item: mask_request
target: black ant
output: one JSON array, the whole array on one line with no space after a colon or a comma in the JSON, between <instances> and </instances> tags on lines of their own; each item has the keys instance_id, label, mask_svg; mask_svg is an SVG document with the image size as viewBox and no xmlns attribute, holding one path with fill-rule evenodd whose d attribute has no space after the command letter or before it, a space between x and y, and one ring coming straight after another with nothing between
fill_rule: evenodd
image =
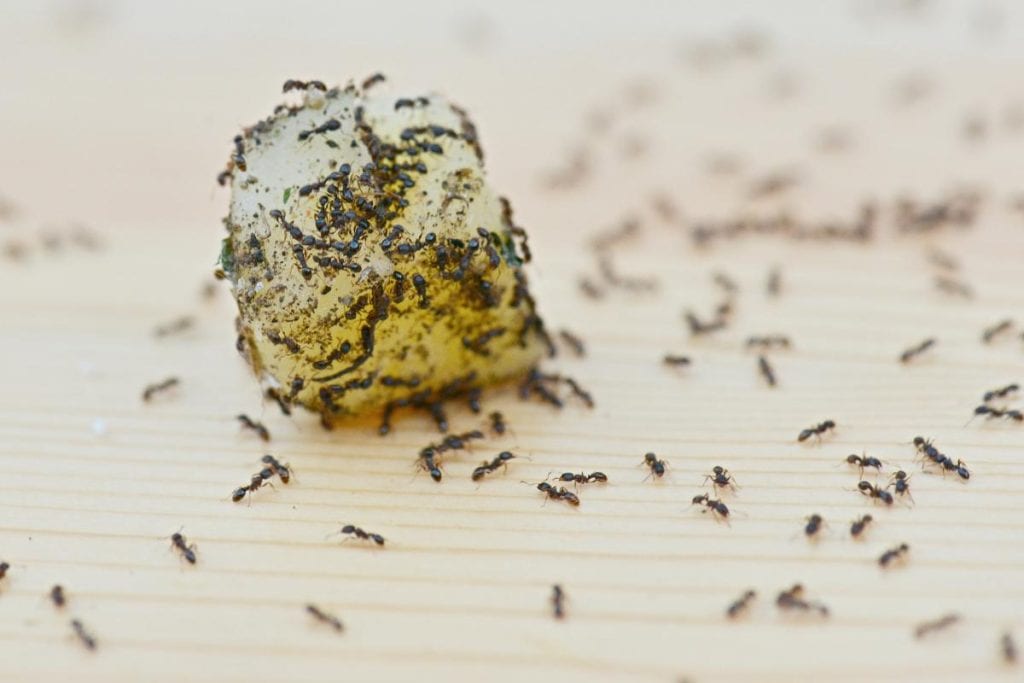
<instances>
[{"instance_id":1,"label":"black ant","mask_svg":"<svg viewBox=\"0 0 1024 683\"><path fill-rule=\"evenodd\" d=\"M860 474L863 475L864 468L873 468L880 471L884 464L878 459L872 456L851 454L846 458L845 462L849 464L858 466Z\"/></svg>"},{"instance_id":2,"label":"black ant","mask_svg":"<svg viewBox=\"0 0 1024 683\"><path fill-rule=\"evenodd\" d=\"M566 596L564 591L559 584L552 585L552 594L550 600L553 611L553 616L557 619L563 619L565 615L564 605Z\"/></svg>"},{"instance_id":3,"label":"black ant","mask_svg":"<svg viewBox=\"0 0 1024 683\"><path fill-rule=\"evenodd\" d=\"M666 354L663 358L663 363L670 366L687 366L691 364L691 359L686 356L671 354Z\"/></svg>"},{"instance_id":4,"label":"black ant","mask_svg":"<svg viewBox=\"0 0 1024 683\"><path fill-rule=\"evenodd\" d=\"M815 513L806 518L806 523L804 529L804 534L809 538L815 537L821 529L822 525L826 522L819 514Z\"/></svg>"},{"instance_id":5,"label":"black ant","mask_svg":"<svg viewBox=\"0 0 1024 683\"><path fill-rule=\"evenodd\" d=\"M186 539L180 532L176 532L171 536L172 546L178 549L186 561L193 565L196 564L197 559L195 551L195 544L188 544Z\"/></svg>"},{"instance_id":6,"label":"black ant","mask_svg":"<svg viewBox=\"0 0 1024 683\"><path fill-rule=\"evenodd\" d=\"M1003 398L1019 390L1019 384L1013 383L1000 388L988 391L983 396L983 402L987 403L992 400L998 398Z\"/></svg>"},{"instance_id":7,"label":"black ant","mask_svg":"<svg viewBox=\"0 0 1024 683\"><path fill-rule=\"evenodd\" d=\"M434 481L440 482L442 478L442 473L435 459L436 455L436 451L432 446L422 449L419 455L418 462L421 468L428 472Z\"/></svg>"},{"instance_id":8,"label":"black ant","mask_svg":"<svg viewBox=\"0 0 1024 683\"><path fill-rule=\"evenodd\" d=\"M904 557L909 551L909 544L903 543L896 547L888 550L880 556L878 561L880 566L886 567L895 561Z\"/></svg>"},{"instance_id":9,"label":"black ant","mask_svg":"<svg viewBox=\"0 0 1024 683\"><path fill-rule=\"evenodd\" d=\"M753 590L747 590L727 608L726 613L727 617L731 618L735 618L748 609L749 605L756 596L756 592Z\"/></svg>"},{"instance_id":10,"label":"black ant","mask_svg":"<svg viewBox=\"0 0 1024 683\"><path fill-rule=\"evenodd\" d=\"M905 364L908 363L916 357L923 353L936 344L937 340L933 338L928 338L919 344L904 351L900 356L900 361Z\"/></svg>"},{"instance_id":11,"label":"black ant","mask_svg":"<svg viewBox=\"0 0 1024 683\"><path fill-rule=\"evenodd\" d=\"M76 635L85 647L90 650L95 650L97 647L97 641L85 628L82 622L77 619L72 619L71 625Z\"/></svg>"},{"instance_id":12,"label":"black ant","mask_svg":"<svg viewBox=\"0 0 1024 683\"><path fill-rule=\"evenodd\" d=\"M788 349L791 347L791 342L788 336L776 334L775 335L757 336L752 336L747 339L746 344L747 348L759 347L766 348L778 347Z\"/></svg>"},{"instance_id":13,"label":"black ant","mask_svg":"<svg viewBox=\"0 0 1024 683\"><path fill-rule=\"evenodd\" d=\"M501 412L495 411L490 414L491 428L493 432L499 435L503 435L507 431L507 426L504 420L504 416Z\"/></svg>"},{"instance_id":14,"label":"black ant","mask_svg":"<svg viewBox=\"0 0 1024 683\"><path fill-rule=\"evenodd\" d=\"M5 578L7 572L10 568L10 564L5 561L0 562L0 579Z\"/></svg>"},{"instance_id":15,"label":"black ant","mask_svg":"<svg viewBox=\"0 0 1024 683\"><path fill-rule=\"evenodd\" d=\"M948 614L930 622L925 622L917 626L914 630L915 637L919 639L933 632L947 628L955 624L960 621L961 617L956 614Z\"/></svg>"},{"instance_id":16,"label":"black ant","mask_svg":"<svg viewBox=\"0 0 1024 683\"><path fill-rule=\"evenodd\" d=\"M731 488L734 492L737 486L736 481L725 467L715 465L712 469L712 474L705 475L704 482L711 481L716 491L720 488Z\"/></svg>"},{"instance_id":17,"label":"black ant","mask_svg":"<svg viewBox=\"0 0 1024 683\"><path fill-rule=\"evenodd\" d=\"M273 475L273 471L269 468L265 468L258 473L253 475L248 485L237 488L232 494L232 502L240 502L247 494L250 495L257 490L261 488L264 484L272 486L268 481Z\"/></svg>"},{"instance_id":18,"label":"black ant","mask_svg":"<svg viewBox=\"0 0 1024 683\"><path fill-rule=\"evenodd\" d=\"M386 78L383 74L378 72L373 74L362 81L361 88L364 91L368 90L369 88L378 83L384 82Z\"/></svg>"},{"instance_id":19,"label":"black ant","mask_svg":"<svg viewBox=\"0 0 1024 683\"><path fill-rule=\"evenodd\" d=\"M859 538L866 528L873 520L872 516L870 514L866 514L851 523L850 530L851 537Z\"/></svg>"},{"instance_id":20,"label":"black ant","mask_svg":"<svg viewBox=\"0 0 1024 683\"><path fill-rule=\"evenodd\" d=\"M265 454L260 461L267 465L272 472L278 475L282 482L287 485L290 481L291 473L290 468L290 464L281 464L272 454Z\"/></svg>"},{"instance_id":21,"label":"black ant","mask_svg":"<svg viewBox=\"0 0 1024 683\"><path fill-rule=\"evenodd\" d=\"M990 344L995 337L1007 331L1012 327L1013 323L1012 319L1005 319L983 330L982 341L986 344Z\"/></svg>"},{"instance_id":22,"label":"black ant","mask_svg":"<svg viewBox=\"0 0 1024 683\"><path fill-rule=\"evenodd\" d=\"M807 612L812 611L816 611L823 616L829 616L829 611L827 607L820 603L812 603L803 598L804 588L800 583L794 585L788 590L782 591L777 595L776 604L780 609L787 610L797 610Z\"/></svg>"},{"instance_id":23,"label":"black ant","mask_svg":"<svg viewBox=\"0 0 1024 683\"><path fill-rule=\"evenodd\" d=\"M767 359L763 354L758 357L758 364L760 372L766 382L770 387L774 387L777 383L774 371Z\"/></svg>"},{"instance_id":24,"label":"black ant","mask_svg":"<svg viewBox=\"0 0 1024 683\"><path fill-rule=\"evenodd\" d=\"M574 482L577 486L589 483L607 483L608 479L607 475L598 471L588 473L580 473L564 472L557 477L555 481Z\"/></svg>"},{"instance_id":25,"label":"black ant","mask_svg":"<svg viewBox=\"0 0 1024 683\"><path fill-rule=\"evenodd\" d=\"M147 402L151 400L154 395L167 390L178 385L180 382L179 378L175 377L169 377L163 381L145 386L142 396L142 400Z\"/></svg>"},{"instance_id":26,"label":"black ant","mask_svg":"<svg viewBox=\"0 0 1024 683\"><path fill-rule=\"evenodd\" d=\"M1008 409L1001 409L986 405L979 405L974 412L974 416L984 415L989 419L1004 418L1020 422L1024 420L1024 414L1020 410Z\"/></svg>"},{"instance_id":27,"label":"black ant","mask_svg":"<svg viewBox=\"0 0 1024 683\"><path fill-rule=\"evenodd\" d=\"M270 434L268 429L260 422L254 420L245 414L240 414L235 417L243 426L256 432L263 441L270 441Z\"/></svg>"},{"instance_id":28,"label":"black ant","mask_svg":"<svg viewBox=\"0 0 1024 683\"><path fill-rule=\"evenodd\" d=\"M645 454L643 463L649 467L650 471L648 477L653 476L660 478L666 473L667 465L666 461L658 459L655 453L649 452Z\"/></svg>"},{"instance_id":29,"label":"black ant","mask_svg":"<svg viewBox=\"0 0 1024 683\"><path fill-rule=\"evenodd\" d=\"M834 421L829 419L809 428L802 430L798 436L798 441L801 442L805 441L813 436L819 437L827 431L834 429L836 425Z\"/></svg>"},{"instance_id":30,"label":"black ant","mask_svg":"<svg viewBox=\"0 0 1024 683\"><path fill-rule=\"evenodd\" d=\"M317 620L330 626L336 631L340 633L344 630L342 622L336 617L325 612L313 604L306 604L306 611Z\"/></svg>"},{"instance_id":31,"label":"black ant","mask_svg":"<svg viewBox=\"0 0 1024 683\"><path fill-rule=\"evenodd\" d=\"M559 333L560 337L566 344L572 348L577 357L582 357L586 355L585 344L579 337L565 329L561 329Z\"/></svg>"},{"instance_id":32,"label":"black ant","mask_svg":"<svg viewBox=\"0 0 1024 683\"><path fill-rule=\"evenodd\" d=\"M910 490L910 485L909 483L910 477L904 470L900 470L892 475L889 486L894 488L896 494L902 496L908 496L913 503L913 497Z\"/></svg>"},{"instance_id":33,"label":"black ant","mask_svg":"<svg viewBox=\"0 0 1024 683\"><path fill-rule=\"evenodd\" d=\"M321 80L312 80L307 82L294 79L287 79L284 84L282 92L286 93L293 89L298 90L305 90L310 87L312 87L325 92L327 89L326 85Z\"/></svg>"},{"instance_id":34,"label":"black ant","mask_svg":"<svg viewBox=\"0 0 1024 683\"><path fill-rule=\"evenodd\" d=\"M1016 662L1018 658L1018 654L1017 647L1014 641L1011 633L1007 630L1002 636L1000 640L1001 649L1004 661L1009 664L1012 664Z\"/></svg>"},{"instance_id":35,"label":"black ant","mask_svg":"<svg viewBox=\"0 0 1024 683\"><path fill-rule=\"evenodd\" d=\"M692 497L691 505L703 505L706 507L700 512L705 513L711 511L713 515L727 521L730 513L728 507L720 500L713 499L706 493Z\"/></svg>"},{"instance_id":36,"label":"black ant","mask_svg":"<svg viewBox=\"0 0 1024 683\"><path fill-rule=\"evenodd\" d=\"M385 538L379 534L366 532L363 529L350 524L346 524L340 529L339 534L347 535L351 538L358 538L356 539L371 541L379 546L385 546Z\"/></svg>"},{"instance_id":37,"label":"black ant","mask_svg":"<svg viewBox=\"0 0 1024 683\"><path fill-rule=\"evenodd\" d=\"M66 605L66 598L63 587L58 584L52 587L49 596L55 607L62 608Z\"/></svg>"},{"instance_id":38,"label":"black ant","mask_svg":"<svg viewBox=\"0 0 1024 683\"><path fill-rule=\"evenodd\" d=\"M863 480L858 483L857 487L860 492L866 496L880 500L886 505L892 505L894 500L891 494L887 491L867 481Z\"/></svg>"},{"instance_id":39,"label":"black ant","mask_svg":"<svg viewBox=\"0 0 1024 683\"><path fill-rule=\"evenodd\" d=\"M477 481L483 478L485 475L494 471L500 467L507 467L508 461L516 457L514 454L508 451L503 451L490 461L483 461L482 464L473 470L471 477L472 481Z\"/></svg>"},{"instance_id":40,"label":"black ant","mask_svg":"<svg viewBox=\"0 0 1024 683\"><path fill-rule=\"evenodd\" d=\"M927 440L920 436L914 438L913 442L918 451L923 453L932 462L942 467L944 471L955 471L962 479L967 480L970 478L970 473L964 461L958 460L954 463L950 458L941 453L934 446L930 440Z\"/></svg>"},{"instance_id":41,"label":"black ant","mask_svg":"<svg viewBox=\"0 0 1024 683\"><path fill-rule=\"evenodd\" d=\"M541 482L535 486L540 491L546 494L550 499L559 500L563 500L573 506L580 506L580 501L578 496L562 487L556 487L546 482Z\"/></svg>"}]
</instances>

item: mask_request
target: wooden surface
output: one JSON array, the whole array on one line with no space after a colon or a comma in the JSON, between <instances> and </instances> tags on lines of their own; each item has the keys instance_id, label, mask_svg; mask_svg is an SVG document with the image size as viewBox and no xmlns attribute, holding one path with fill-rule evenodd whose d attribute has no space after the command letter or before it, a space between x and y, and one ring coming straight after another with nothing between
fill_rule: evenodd
<instances>
[{"instance_id":1,"label":"wooden surface","mask_svg":"<svg viewBox=\"0 0 1024 683\"><path fill-rule=\"evenodd\" d=\"M0 558L12 564L0 587L0 678L14 680L326 681L333 680L1020 681L1022 669L1002 663L997 640L1009 628L1024 642L1024 426L968 419L984 391L1023 378L1024 220L1007 205L1019 185L1024 136L1004 124L1006 109L1023 98L1019 33L978 34L954 11L953 28L900 14L865 23L841 11L825 23L851 27L838 44L801 29L804 42L785 43L786 16L764 30L784 32L767 54L698 69L678 59L688 15L662 18L654 5L631 14L622 34L585 29L566 50L532 43L521 19L503 15L473 25L494 44L455 40L423 60L424 33L465 30L456 6L386 34L347 55L309 38L271 7L247 18L225 7L206 19L116 6L87 15L70 14L6 8L0 120L0 194L20 210L0 223L0 244L26 243L24 260L1 259ZM233 347L233 304L223 286L210 302L199 297L214 262L227 198L213 183L237 126L268 112L285 77L358 78L380 67L401 84L438 86L468 106L480 127L494 183L511 197L537 256L530 273L549 327L573 329L588 343L586 359L564 355L546 365L576 378L596 396L596 408L520 403L509 388L485 394L484 409L503 411L512 431L447 462L441 485L414 469L416 451L439 436L424 416L404 416L384 439L370 419L327 434L306 414L288 420L268 405ZM695 250L684 229L695 221L781 207L808 218L846 218L869 196L884 206L878 237L866 246L753 237ZM975 226L917 238L896 236L888 208L900 192L931 199L960 183L982 188L985 198ZM599 302L581 298L576 281L597 268L586 239L635 214L643 229L613 256L621 272L658 278L655 293L610 292ZM856 492L857 473L841 461L863 451L910 472L916 505L875 506ZM733 325L708 339L689 339L680 314L688 306L707 316L721 297L711 278L720 270L740 284ZM726 465L743 487L727 498L734 519L720 524L688 505L713 465ZM553 472L607 472L611 483L583 487L579 510L544 500L531 486ZM268 451L293 464L295 479L238 505L228 500ZM795 348L771 354L780 386L766 388L742 343L749 334L789 334ZM970 482L920 471L911 441L919 433L971 467ZM967 301L936 291L927 252L935 246L955 256L976 297ZM592 152L593 172L573 190L547 191L540 180L580 143ZM778 613L773 596L797 581L832 610L827 620ZM747 205L750 182L781 167L795 169L801 181L781 198ZM92 227L105 243L95 253L70 244L45 252L42 235L67 232L78 221ZM917 105L894 104L894 85L914 72L929 75L935 90ZM473 466L507 448L525 457L479 484L468 480ZM823 126L849 129L851 149L824 155L812 143ZM328 536L348 522L386 536L380 550ZM964 621L931 639L914 640L913 626L953 611ZM188 567L170 549L169 536L180 528L198 546L199 564ZM734 153L742 164L736 176L709 176L705 160L716 152ZM729 623L723 610L748 587L760 593L746 619ZM264 419L274 437L268 447L237 426L239 411ZM156 340L153 327L186 313L197 320L191 332ZM340 636L307 617L307 601L339 615L347 630ZM835 435L798 445L798 431L828 417L839 423ZM901 350L927 337L938 338L937 348L907 367L896 361ZM980 331L1003 317L1016 317L1017 332L983 346ZM906 564L882 571L876 557L901 541L912 547ZM181 387L144 405L142 386L172 374ZM648 480L639 461L652 450L670 462L664 480ZM92 654L75 642L67 621L79 617L100 642ZM650 208L654 194L671 196L682 217L665 223ZM989 123L983 141L964 141L963 118L975 112ZM547 598L555 582L568 592L566 620L553 620ZM581 121L596 108L614 112L611 130L595 134ZM802 538L803 519L816 512L829 522L819 542ZM866 512L877 520L863 541L850 540L848 522ZM689 354L693 367L670 371L659 362L666 351ZM452 406L453 429L481 427L481 417ZM764 296L765 274L777 264L783 288L776 300ZM54 582L64 585L70 602L58 613L45 596ZM653 102L629 104L637 82L653 84ZM784 73L800 86L788 100L772 94ZM729 35L727 20L700 23L711 40ZM957 49L929 46L930 32L949 33ZM647 148L634 160L622 157L634 138ZM153 35L153 26L179 26L175 39Z\"/></svg>"}]
</instances>

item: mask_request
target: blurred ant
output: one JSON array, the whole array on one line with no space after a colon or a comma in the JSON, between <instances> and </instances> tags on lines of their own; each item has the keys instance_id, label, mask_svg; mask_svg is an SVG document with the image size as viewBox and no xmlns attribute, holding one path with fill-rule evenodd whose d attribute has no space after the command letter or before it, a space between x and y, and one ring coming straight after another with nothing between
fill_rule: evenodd
<instances>
[{"instance_id":1,"label":"blurred ant","mask_svg":"<svg viewBox=\"0 0 1024 683\"><path fill-rule=\"evenodd\" d=\"M269 468L265 468L258 473L252 476L248 485L237 488L232 494L231 498L233 502L239 502L249 494L251 503L251 494L265 485L274 487L268 480L273 476L273 471Z\"/></svg>"},{"instance_id":2,"label":"blurred ant","mask_svg":"<svg viewBox=\"0 0 1024 683\"><path fill-rule=\"evenodd\" d=\"M947 628L960 621L961 617L956 614L948 614L930 622L925 622L915 627L914 632L915 637L919 639L933 632Z\"/></svg>"},{"instance_id":3,"label":"blurred ant","mask_svg":"<svg viewBox=\"0 0 1024 683\"><path fill-rule=\"evenodd\" d=\"M850 530L851 537L859 538L866 528L873 520L872 516L869 514L865 514L851 523Z\"/></svg>"},{"instance_id":4,"label":"blurred ant","mask_svg":"<svg viewBox=\"0 0 1024 683\"><path fill-rule=\"evenodd\" d=\"M880 566L886 567L899 559L903 559L909 551L909 544L903 543L896 547L888 550L880 556L878 561Z\"/></svg>"},{"instance_id":5,"label":"blurred ant","mask_svg":"<svg viewBox=\"0 0 1024 683\"><path fill-rule=\"evenodd\" d=\"M1019 390L1019 384L1013 383L1000 388L988 391L983 396L983 402L987 403L992 400L998 398L1004 398L1010 394Z\"/></svg>"},{"instance_id":6,"label":"blurred ant","mask_svg":"<svg viewBox=\"0 0 1024 683\"><path fill-rule=\"evenodd\" d=\"M336 617L325 612L313 604L306 604L306 611L317 620L330 626L337 632L342 632L344 629L342 622Z\"/></svg>"},{"instance_id":7,"label":"blurred ant","mask_svg":"<svg viewBox=\"0 0 1024 683\"><path fill-rule=\"evenodd\" d=\"M880 471L884 464L878 459L871 456L851 454L846 458L845 462L849 464L858 466L861 477L865 468L873 468Z\"/></svg>"},{"instance_id":8,"label":"blurred ant","mask_svg":"<svg viewBox=\"0 0 1024 683\"><path fill-rule=\"evenodd\" d=\"M500 435L505 434L507 427L502 412L495 411L490 414L491 428L494 433Z\"/></svg>"},{"instance_id":9,"label":"blurred ant","mask_svg":"<svg viewBox=\"0 0 1024 683\"><path fill-rule=\"evenodd\" d=\"M906 364L926 351L937 343L937 340L933 338L928 338L919 344L904 351L900 356L900 362Z\"/></svg>"},{"instance_id":10,"label":"blurred ant","mask_svg":"<svg viewBox=\"0 0 1024 683\"><path fill-rule=\"evenodd\" d=\"M552 588L551 602L553 611L553 616L557 619L563 619L565 615L564 605L565 599L565 592L559 584L554 584Z\"/></svg>"},{"instance_id":11,"label":"blurred ant","mask_svg":"<svg viewBox=\"0 0 1024 683\"><path fill-rule=\"evenodd\" d=\"M806 523L804 529L804 534L809 538L816 537L825 521L819 514L815 513L806 518Z\"/></svg>"},{"instance_id":12,"label":"blurred ant","mask_svg":"<svg viewBox=\"0 0 1024 683\"><path fill-rule=\"evenodd\" d=\"M821 435L830 430L834 429L836 425L834 421L830 419L822 422L816 425L805 429L800 432L798 436L798 442L804 442L812 436L816 437L820 440Z\"/></svg>"},{"instance_id":13,"label":"blurred ant","mask_svg":"<svg viewBox=\"0 0 1024 683\"><path fill-rule=\"evenodd\" d=\"M820 603L813 603L808 601L803 598L804 588L800 583L794 585L788 590L782 591L777 595L776 604L780 609L787 610L797 610L806 612L815 611L825 617L829 616L829 611L827 607Z\"/></svg>"},{"instance_id":14,"label":"blurred ant","mask_svg":"<svg viewBox=\"0 0 1024 683\"><path fill-rule=\"evenodd\" d=\"M753 590L747 590L727 608L726 613L727 617L734 619L747 610L750 604L756 596L756 592Z\"/></svg>"},{"instance_id":15,"label":"blurred ant","mask_svg":"<svg viewBox=\"0 0 1024 683\"><path fill-rule=\"evenodd\" d=\"M858 483L857 488L862 494L875 499L881 500L885 505L889 506L893 504L893 496L885 490L864 480Z\"/></svg>"},{"instance_id":16,"label":"blurred ant","mask_svg":"<svg viewBox=\"0 0 1024 683\"><path fill-rule=\"evenodd\" d=\"M263 441L270 441L270 434L267 428L260 422L254 420L245 414L240 414L235 417L242 425L244 427L255 431Z\"/></svg>"},{"instance_id":17,"label":"blurred ant","mask_svg":"<svg viewBox=\"0 0 1024 683\"><path fill-rule=\"evenodd\" d=\"M1004 418L1020 422L1024 421L1024 414L1020 410L1010 409L1002 409L986 405L980 405L976 407L972 420L976 417L981 415L985 415L987 419Z\"/></svg>"}]
</instances>

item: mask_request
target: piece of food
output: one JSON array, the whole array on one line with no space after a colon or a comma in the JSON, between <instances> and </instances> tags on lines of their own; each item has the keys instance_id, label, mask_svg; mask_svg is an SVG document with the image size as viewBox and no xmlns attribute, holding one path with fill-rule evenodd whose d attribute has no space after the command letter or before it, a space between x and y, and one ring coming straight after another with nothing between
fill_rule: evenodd
<instances>
[{"instance_id":1,"label":"piece of food","mask_svg":"<svg viewBox=\"0 0 1024 683\"><path fill-rule=\"evenodd\" d=\"M235 148L221 182L230 178L232 193L219 267L231 282L239 311L239 348L274 395L322 413L326 417L359 413L389 405L425 406L528 371L543 351L548 340L521 266L529 257L524 231L513 223L510 206L485 183L482 151L467 113L437 95L407 99L353 87L326 89L321 82L287 82L285 89L302 89L302 104L278 107L273 115L235 137Z\"/></svg>"}]
</instances>

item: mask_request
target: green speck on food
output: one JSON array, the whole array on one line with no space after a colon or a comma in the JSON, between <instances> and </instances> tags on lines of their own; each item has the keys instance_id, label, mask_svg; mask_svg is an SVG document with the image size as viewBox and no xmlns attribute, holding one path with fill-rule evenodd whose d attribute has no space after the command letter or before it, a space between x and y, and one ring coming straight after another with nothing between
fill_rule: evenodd
<instances>
[{"instance_id":1,"label":"green speck on food","mask_svg":"<svg viewBox=\"0 0 1024 683\"><path fill-rule=\"evenodd\" d=\"M283 197L283 203L287 203L289 199L292 189L293 188L289 187L284 190Z\"/></svg>"},{"instance_id":2,"label":"green speck on food","mask_svg":"<svg viewBox=\"0 0 1024 683\"><path fill-rule=\"evenodd\" d=\"M219 259L220 267L230 278L233 274L235 263L232 241L230 237L225 237L222 241L222 246Z\"/></svg>"},{"instance_id":3,"label":"green speck on food","mask_svg":"<svg viewBox=\"0 0 1024 683\"><path fill-rule=\"evenodd\" d=\"M513 267L518 267L522 265L522 261L516 251L515 243L512 237L507 234L503 240L497 233L492 233L492 239L496 242L500 248L500 252L504 257L506 263Z\"/></svg>"}]
</instances>

